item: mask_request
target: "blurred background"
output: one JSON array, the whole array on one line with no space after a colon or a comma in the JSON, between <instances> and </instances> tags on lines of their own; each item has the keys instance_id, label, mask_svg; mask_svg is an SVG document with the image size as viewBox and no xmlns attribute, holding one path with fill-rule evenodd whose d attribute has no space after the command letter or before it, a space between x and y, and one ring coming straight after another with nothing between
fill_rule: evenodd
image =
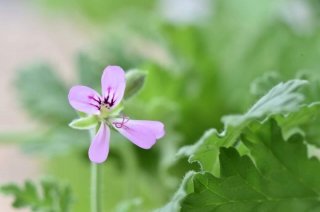
<instances>
[{"instance_id":1,"label":"blurred background","mask_svg":"<svg viewBox=\"0 0 320 212\"><path fill-rule=\"evenodd\" d=\"M139 94L125 102L125 113L136 119L156 119L165 123L167 134L151 151L141 150L115 133L112 134L111 150L103 172L104 206L110 211L148 211L163 206L173 194L186 170L194 168L184 159L177 159L175 155L179 147L196 142L206 130L213 127L222 130L221 116L228 114L244 112L261 93L251 87L252 82L263 75L269 74L271 83L293 78L308 73L309 78L320 78L320 0L239 0L140 0L134 1L88 0L0 0L0 184L11 182L21 183L27 179L37 180L44 176L53 176L60 182L70 184L74 198L73 211L89 211L89 163L87 152L90 140L87 132L80 132L69 128L67 124L78 116L67 103L67 92L72 85L80 83L100 90L100 77L104 67L110 64L120 65L126 70L138 68L148 72L146 83ZM12 198L0 196L0 211L14 211L10 205Z\"/></svg>"}]
</instances>

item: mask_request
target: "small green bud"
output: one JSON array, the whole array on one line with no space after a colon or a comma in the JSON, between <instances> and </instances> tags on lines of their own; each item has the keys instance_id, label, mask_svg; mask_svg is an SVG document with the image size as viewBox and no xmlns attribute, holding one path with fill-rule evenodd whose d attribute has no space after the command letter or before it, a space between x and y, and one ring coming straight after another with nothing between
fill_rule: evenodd
<instances>
[{"instance_id":1,"label":"small green bud","mask_svg":"<svg viewBox=\"0 0 320 212\"><path fill-rule=\"evenodd\" d=\"M128 99L136 94L140 91L144 84L146 76L147 75L146 72L139 70L133 69L135 70L131 70L126 73L126 89L124 97L126 99Z\"/></svg>"}]
</instances>

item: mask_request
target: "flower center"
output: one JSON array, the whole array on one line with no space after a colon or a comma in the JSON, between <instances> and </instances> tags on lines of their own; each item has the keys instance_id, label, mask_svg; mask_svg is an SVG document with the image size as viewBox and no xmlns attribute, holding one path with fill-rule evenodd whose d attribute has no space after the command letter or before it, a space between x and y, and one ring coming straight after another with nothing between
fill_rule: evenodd
<instances>
[{"instance_id":1,"label":"flower center","mask_svg":"<svg viewBox=\"0 0 320 212\"><path fill-rule=\"evenodd\" d=\"M114 105L116 100L115 98L115 94L114 91L111 97L111 87L108 87L107 92L107 94L108 92L107 97L104 97L103 104L109 109Z\"/></svg>"},{"instance_id":2,"label":"flower center","mask_svg":"<svg viewBox=\"0 0 320 212\"><path fill-rule=\"evenodd\" d=\"M102 97L95 95L91 95L87 97L90 99L90 103L89 104L97 108L100 112L99 117L103 119L105 119L109 117L109 116L113 116L114 117L120 113L123 108L120 104L116 107L115 106L116 101L115 94L114 90L111 89L111 87L108 87L106 95L103 97ZM123 121L122 125L128 121L125 121L127 118Z\"/></svg>"},{"instance_id":3,"label":"flower center","mask_svg":"<svg viewBox=\"0 0 320 212\"><path fill-rule=\"evenodd\" d=\"M92 100L94 101L91 104L91 105L96 107L100 110L101 107L103 106L109 109L113 106L114 106L116 100L113 93L112 97L111 98L109 91L107 97L104 97L103 100L99 97L91 96L87 97Z\"/></svg>"}]
</instances>

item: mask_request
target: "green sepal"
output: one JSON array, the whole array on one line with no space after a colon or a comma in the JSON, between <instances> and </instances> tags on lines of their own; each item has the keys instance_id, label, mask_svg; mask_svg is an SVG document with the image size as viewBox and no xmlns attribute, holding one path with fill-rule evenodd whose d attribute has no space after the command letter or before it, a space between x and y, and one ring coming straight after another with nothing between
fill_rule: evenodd
<instances>
[{"instance_id":1,"label":"green sepal","mask_svg":"<svg viewBox=\"0 0 320 212\"><path fill-rule=\"evenodd\" d=\"M134 69L127 72L126 73L126 88L124 96L125 99L129 99L130 98L139 92L142 88L144 84L147 73L143 71Z\"/></svg>"},{"instance_id":2,"label":"green sepal","mask_svg":"<svg viewBox=\"0 0 320 212\"><path fill-rule=\"evenodd\" d=\"M80 118L84 118L87 117L87 114L83 112L79 111L77 111L77 113Z\"/></svg>"},{"instance_id":3,"label":"green sepal","mask_svg":"<svg viewBox=\"0 0 320 212\"><path fill-rule=\"evenodd\" d=\"M70 127L75 129L84 130L91 129L95 127L99 121L99 120L97 116L89 116L81 118L72 121L69 125Z\"/></svg>"}]
</instances>

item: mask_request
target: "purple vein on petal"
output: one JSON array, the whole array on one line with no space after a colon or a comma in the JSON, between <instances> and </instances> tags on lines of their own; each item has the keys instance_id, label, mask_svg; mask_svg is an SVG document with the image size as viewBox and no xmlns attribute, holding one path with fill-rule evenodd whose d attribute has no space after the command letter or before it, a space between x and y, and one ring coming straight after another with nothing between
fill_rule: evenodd
<instances>
[{"instance_id":1,"label":"purple vein on petal","mask_svg":"<svg viewBox=\"0 0 320 212\"><path fill-rule=\"evenodd\" d=\"M116 130L117 130L124 136L132 142L138 146L142 148L147 149L151 148L156 142L157 139L159 139L165 135L164 126L161 122L156 121L134 120L130 120L125 123L120 125L120 123L123 123L123 119L117 118L119 119L113 119L113 125Z\"/></svg>"},{"instance_id":2,"label":"purple vein on petal","mask_svg":"<svg viewBox=\"0 0 320 212\"><path fill-rule=\"evenodd\" d=\"M109 108L114 107L118 105L121 101L123 97L125 89L126 84L125 73L121 67L117 66L107 66L104 71L101 80L102 92L105 102L111 107Z\"/></svg>"},{"instance_id":3,"label":"purple vein on petal","mask_svg":"<svg viewBox=\"0 0 320 212\"><path fill-rule=\"evenodd\" d=\"M70 105L75 109L79 111L84 112L88 114L99 114L100 112L98 106L94 100L93 101L91 97L98 98L100 98L100 96L96 91L89 87L85 86L78 85L72 87L69 92L68 97Z\"/></svg>"}]
</instances>

